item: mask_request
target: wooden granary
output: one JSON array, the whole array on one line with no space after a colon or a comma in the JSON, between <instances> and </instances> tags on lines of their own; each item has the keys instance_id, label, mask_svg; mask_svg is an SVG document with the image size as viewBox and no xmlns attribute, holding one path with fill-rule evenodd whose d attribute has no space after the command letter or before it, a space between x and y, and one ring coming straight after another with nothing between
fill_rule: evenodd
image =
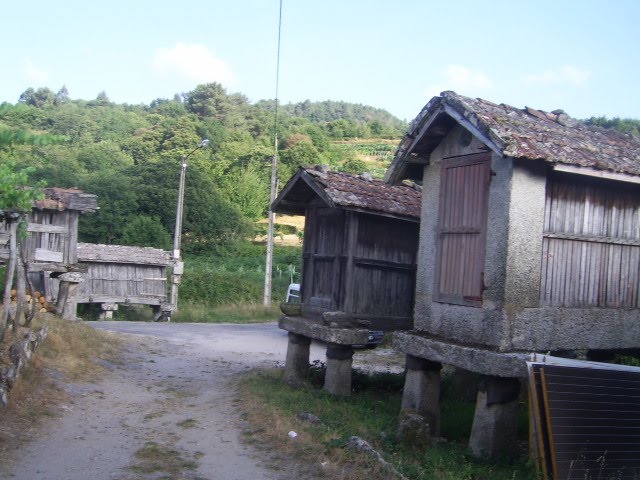
<instances>
[{"instance_id":1,"label":"wooden granary","mask_svg":"<svg viewBox=\"0 0 640 480\"><path fill-rule=\"evenodd\" d=\"M417 246L420 193L415 187L405 185L391 186L365 175L356 175L313 168L300 168L283 189L273 206L275 212L305 216L305 222L301 292L302 317L319 321L325 312L340 311L353 318L368 321L372 330L411 329Z\"/></svg>"},{"instance_id":2,"label":"wooden granary","mask_svg":"<svg viewBox=\"0 0 640 480\"><path fill-rule=\"evenodd\" d=\"M393 186L367 176L328 171L325 167L300 168L273 203L273 211L305 216L301 297L301 311L296 315L282 315L279 327L290 332L285 376L289 384L295 385L302 381L308 368L310 339L320 340L327 344L327 370L324 389L334 394L349 395L351 388L351 365L354 345L368 344L370 330L394 330L411 328L414 294L420 196L419 188L412 184Z\"/></svg>"}]
</instances>

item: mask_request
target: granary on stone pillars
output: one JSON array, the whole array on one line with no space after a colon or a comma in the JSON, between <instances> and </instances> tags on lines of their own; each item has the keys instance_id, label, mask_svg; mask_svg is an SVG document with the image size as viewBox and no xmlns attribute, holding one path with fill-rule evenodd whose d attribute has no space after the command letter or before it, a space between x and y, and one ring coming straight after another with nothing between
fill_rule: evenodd
<instances>
[{"instance_id":1,"label":"granary on stone pillars","mask_svg":"<svg viewBox=\"0 0 640 480\"><path fill-rule=\"evenodd\" d=\"M173 311L167 297L167 267L173 263L169 252L160 249L148 247L78 243L78 258L80 265L86 269L85 279L80 285L77 296L77 302L81 304L100 304L101 310L100 319L110 319L120 304L131 305L148 305L152 307L154 320L166 319Z\"/></svg>"},{"instance_id":2,"label":"granary on stone pillars","mask_svg":"<svg viewBox=\"0 0 640 480\"><path fill-rule=\"evenodd\" d=\"M273 204L274 212L305 216L300 311L281 316L280 327L291 332L286 367L287 379L290 384L299 383L308 371L310 339L321 340L328 343L325 388L332 393L348 395L351 389L351 362L354 345L368 344L369 330L387 331L412 328L412 318L420 205L420 189L410 182L394 186L366 175L356 175L330 171L322 166L314 168L302 168L291 178Z\"/></svg>"},{"instance_id":3,"label":"granary on stone pillars","mask_svg":"<svg viewBox=\"0 0 640 480\"><path fill-rule=\"evenodd\" d=\"M494 456L514 445L516 404L520 379L526 375L525 357L528 352L588 350L592 358L604 358L613 351L640 348L640 139L629 135L592 126L573 119L561 111L546 112L527 107L523 109L444 92L424 106L401 143L385 179L392 185L411 178L423 185L421 226L415 298L415 331L394 334L394 345L407 354L407 376L402 407L419 411L438 426L439 369L443 363L486 375L478 396L470 446L476 455Z\"/></svg>"},{"instance_id":4,"label":"granary on stone pillars","mask_svg":"<svg viewBox=\"0 0 640 480\"><path fill-rule=\"evenodd\" d=\"M85 193L80 190L54 187L43 189L44 198L35 202L33 207L27 216L26 230L28 234L21 243L21 250L24 260L28 265L29 276L35 288L43 294L48 301L55 302L59 314L65 318L76 319L76 290L83 277L82 270L78 263L77 253L78 227L79 215L97 210L97 195ZM0 260L8 258L9 252L6 242L7 236L4 226L0 223Z\"/></svg>"}]
</instances>

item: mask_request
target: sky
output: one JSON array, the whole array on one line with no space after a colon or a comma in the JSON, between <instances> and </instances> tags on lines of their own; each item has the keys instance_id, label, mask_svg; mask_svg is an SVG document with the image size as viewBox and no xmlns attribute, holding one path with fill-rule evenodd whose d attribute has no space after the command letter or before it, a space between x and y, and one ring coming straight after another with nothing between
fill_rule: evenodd
<instances>
[{"instance_id":1,"label":"sky","mask_svg":"<svg viewBox=\"0 0 640 480\"><path fill-rule=\"evenodd\" d=\"M353 102L384 109L409 122L433 96L445 90L519 107L528 106L549 111L560 108L577 119L595 116L640 118L640 0L448 0L282 0L281 48L278 92L280 103L329 100ZM103 90L113 102L139 104L193 90L199 83L220 82L229 93L243 93L252 102L275 97L278 30L280 0L111 0L107 2L31 0L27 3L12 1L3 6L0 27L0 102L16 103L25 89L47 87L56 92L64 85L73 99L93 99Z\"/></svg>"}]
</instances>

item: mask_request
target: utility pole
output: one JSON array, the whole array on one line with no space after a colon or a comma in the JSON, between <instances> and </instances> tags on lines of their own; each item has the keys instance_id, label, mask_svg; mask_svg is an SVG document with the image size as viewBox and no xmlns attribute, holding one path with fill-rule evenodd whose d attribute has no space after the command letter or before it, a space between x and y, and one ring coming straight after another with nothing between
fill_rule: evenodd
<instances>
[{"instance_id":1,"label":"utility pole","mask_svg":"<svg viewBox=\"0 0 640 480\"><path fill-rule=\"evenodd\" d=\"M208 147L209 139L203 139L197 147L187 154L181 157L181 168L175 226L174 232L173 255L173 268L170 297L170 303L172 308L172 312L177 312L178 297L178 293L181 277L184 271L184 264L181 257L181 242L184 196L187 159L200 148Z\"/></svg>"},{"instance_id":2,"label":"utility pole","mask_svg":"<svg viewBox=\"0 0 640 480\"><path fill-rule=\"evenodd\" d=\"M277 132L275 138L275 150L272 159L271 170L270 193L270 198L268 218L267 243L264 292L263 305L270 308L272 301L272 264L274 244L275 213L271 208L276 197L277 185Z\"/></svg>"}]
</instances>

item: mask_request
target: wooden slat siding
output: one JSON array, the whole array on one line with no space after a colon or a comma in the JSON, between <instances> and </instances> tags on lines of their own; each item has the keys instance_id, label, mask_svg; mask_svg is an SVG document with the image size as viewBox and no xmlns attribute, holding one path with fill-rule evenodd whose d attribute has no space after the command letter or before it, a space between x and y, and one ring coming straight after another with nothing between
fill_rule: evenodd
<instances>
[{"instance_id":1,"label":"wooden slat siding","mask_svg":"<svg viewBox=\"0 0 640 480\"><path fill-rule=\"evenodd\" d=\"M356 213L351 211L347 211L345 217L346 234L344 236L342 250L345 255L344 262L344 277L343 288L341 289L342 297L342 302L339 303L341 309L347 312L351 313L355 311L355 299L354 292L356 279L354 272L354 257L357 253L357 247L358 240L361 230L360 222L362 215Z\"/></svg>"},{"instance_id":2,"label":"wooden slat siding","mask_svg":"<svg viewBox=\"0 0 640 480\"><path fill-rule=\"evenodd\" d=\"M55 261L63 263L75 263L70 261L70 257L71 239L70 228L75 227L77 223L72 219L77 218L77 214L66 211L62 212L55 212L34 210L29 214L28 221L28 229L31 233L22 243L26 259L31 262L36 260L35 256L36 250L41 251L46 251L57 252L62 256L61 260L57 255Z\"/></svg>"},{"instance_id":3,"label":"wooden slat siding","mask_svg":"<svg viewBox=\"0 0 640 480\"><path fill-rule=\"evenodd\" d=\"M439 241L436 265L436 281L434 299L442 302L473 306L482 306L483 277L486 241L486 229L490 172L490 154L482 153L445 159L442 164L439 217Z\"/></svg>"},{"instance_id":4,"label":"wooden slat siding","mask_svg":"<svg viewBox=\"0 0 640 480\"><path fill-rule=\"evenodd\" d=\"M349 311L355 315L371 315L379 317L398 317L409 319L412 313L415 287L415 270L418 236L418 225L410 222L405 222L394 219L387 219L360 213L357 240L352 248L356 254L352 257L354 283L351 292L353 299L353 307ZM386 231L385 235L380 234L382 228Z\"/></svg>"},{"instance_id":5,"label":"wooden slat siding","mask_svg":"<svg viewBox=\"0 0 640 480\"><path fill-rule=\"evenodd\" d=\"M0 260L5 260L5 261L9 259L9 235L7 229L7 224L4 222L0 222Z\"/></svg>"},{"instance_id":6,"label":"wooden slat siding","mask_svg":"<svg viewBox=\"0 0 640 480\"><path fill-rule=\"evenodd\" d=\"M58 226L41 224L29 223L27 226L27 232L38 233L46 233L61 234L65 234L69 232L66 226Z\"/></svg>"},{"instance_id":7,"label":"wooden slat siding","mask_svg":"<svg viewBox=\"0 0 640 480\"><path fill-rule=\"evenodd\" d=\"M619 308L639 308L640 270L640 197L633 188L607 182L557 175L550 182L547 192L543 246L540 299L541 305L549 306L583 308L588 307Z\"/></svg>"},{"instance_id":8,"label":"wooden slat siding","mask_svg":"<svg viewBox=\"0 0 640 480\"><path fill-rule=\"evenodd\" d=\"M354 287L354 314L374 314L378 316L398 316L407 317L411 316L412 306L412 288L414 284L414 275L412 271L404 270L394 270L388 267L382 268L364 264L360 264L353 270L356 281Z\"/></svg>"},{"instance_id":9,"label":"wooden slat siding","mask_svg":"<svg viewBox=\"0 0 640 480\"><path fill-rule=\"evenodd\" d=\"M130 264L115 264L97 262L88 264L88 270L85 281L79 284L79 298L84 299L79 303L88 303L95 302L95 298L110 297L117 303L127 302L127 298L132 303L156 304L166 298L167 283L166 278L166 268L159 266L136 265ZM132 298L143 299L147 300L132 302Z\"/></svg>"},{"instance_id":10,"label":"wooden slat siding","mask_svg":"<svg viewBox=\"0 0 640 480\"><path fill-rule=\"evenodd\" d=\"M313 240L310 245L311 250L306 253L311 272L306 278L309 296L303 302L329 309L338 309L340 286L339 280L342 272L337 271L341 266L340 258L342 254L345 214L344 209L316 208L313 212Z\"/></svg>"},{"instance_id":11,"label":"wooden slat siding","mask_svg":"<svg viewBox=\"0 0 640 480\"><path fill-rule=\"evenodd\" d=\"M301 303L305 303L309 301L311 297L313 273L313 260L311 256L314 250L315 240L314 236L316 219L315 208L307 208L305 212L305 222L303 244L303 252L301 278Z\"/></svg>"},{"instance_id":12,"label":"wooden slat siding","mask_svg":"<svg viewBox=\"0 0 640 480\"><path fill-rule=\"evenodd\" d=\"M68 233L68 239L66 248L68 263L73 264L77 263L78 261L77 242L78 244L78 232L79 214L76 212L69 212Z\"/></svg>"}]
</instances>

